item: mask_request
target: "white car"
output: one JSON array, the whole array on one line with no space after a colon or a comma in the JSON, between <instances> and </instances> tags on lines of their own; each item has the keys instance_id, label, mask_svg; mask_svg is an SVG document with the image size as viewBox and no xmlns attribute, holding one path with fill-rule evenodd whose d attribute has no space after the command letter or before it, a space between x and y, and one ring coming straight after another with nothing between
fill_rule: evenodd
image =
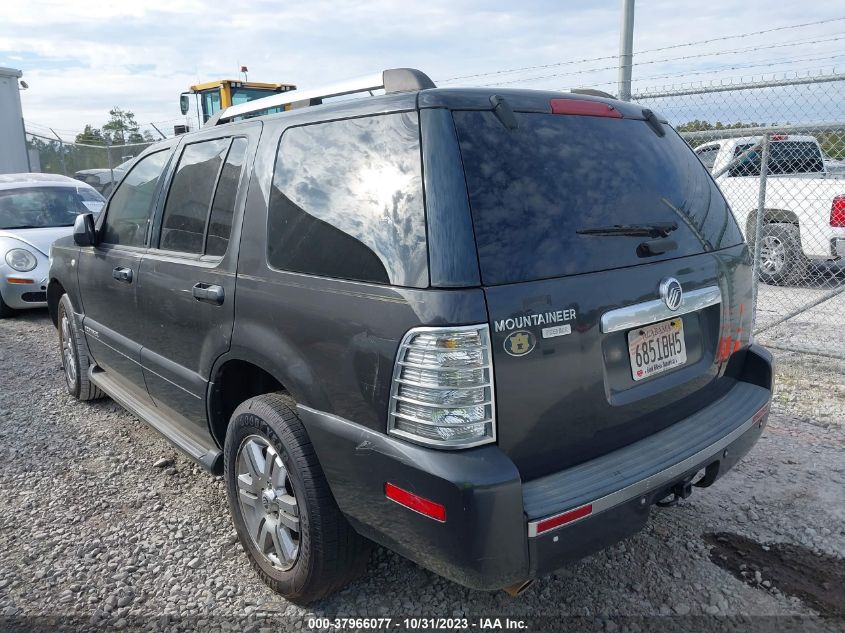
<instances>
[{"instance_id":1,"label":"white car","mask_svg":"<svg viewBox=\"0 0 845 633\"><path fill-rule=\"evenodd\" d=\"M99 213L105 203L104 198L88 184L60 175L24 173L18 174L0 175L0 318L10 317L19 309L43 307L47 305L46 294L48 279L50 245L57 239L71 234L76 216L83 213Z\"/></svg>"},{"instance_id":2,"label":"white car","mask_svg":"<svg viewBox=\"0 0 845 633\"><path fill-rule=\"evenodd\" d=\"M829 173L821 150L814 136L776 134L771 137L764 215L761 230L760 277L763 282L774 284L795 283L806 275L812 260L833 260L845 256L845 181L840 174ZM712 141L698 146L694 150L704 164L716 174L731 165L717 180L749 244L753 244L756 231L761 153L756 147L763 137L742 137ZM746 150L753 150L743 157Z\"/></svg>"}]
</instances>

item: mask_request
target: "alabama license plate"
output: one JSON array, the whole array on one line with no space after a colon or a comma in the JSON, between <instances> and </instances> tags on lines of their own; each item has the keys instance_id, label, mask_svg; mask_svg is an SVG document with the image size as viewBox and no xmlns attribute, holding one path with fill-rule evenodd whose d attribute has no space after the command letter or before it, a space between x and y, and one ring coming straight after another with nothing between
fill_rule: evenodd
<instances>
[{"instance_id":1,"label":"alabama license plate","mask_svg":"<svg viewBox=\"0 0 845 633\"><path fill-rule=\"evenodd\" d=\"M638 381L656 375L685 364L687 359L683 327L683 321L681 317L634 329L628 333L628 343L630 360L633 380Z\"/></svg>"}]
</instances>

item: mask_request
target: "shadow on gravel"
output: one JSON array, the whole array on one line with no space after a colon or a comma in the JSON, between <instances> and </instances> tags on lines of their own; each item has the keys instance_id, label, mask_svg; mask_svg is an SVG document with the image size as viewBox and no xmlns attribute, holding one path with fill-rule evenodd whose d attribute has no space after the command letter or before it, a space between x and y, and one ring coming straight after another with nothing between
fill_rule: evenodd
<instances>
[{"instance_id":1,"label":"shadow on gravel","mask_svg":"<svg viewBox=\"0 0 845 633\"><path fill-rule=\"evenodd\" d=\"M824 616L845 617L845 560L831 556L819 554L799 545L788 543L773 543L764 545L741 535L725 532L703 534L703 538L712 548L710 554L710 560L750 586L766 589L776 588L785 594L797 597Z\"/></svg>"}]
</instances>

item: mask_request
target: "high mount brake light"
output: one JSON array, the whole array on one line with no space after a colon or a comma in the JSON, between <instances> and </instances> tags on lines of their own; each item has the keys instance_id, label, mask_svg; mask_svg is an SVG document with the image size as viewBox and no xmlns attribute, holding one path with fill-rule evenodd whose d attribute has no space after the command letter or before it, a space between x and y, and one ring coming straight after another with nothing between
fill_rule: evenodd
<instances>
[{"instance_id":1,"label":"high mount brake light","mask_svg":"<svg viewBox=\"0 0 845 633\"><path fill-rule=\"evenodd\" d=\"M550 102L552 114L556 114L618 118L622 118L622 114L611 105L596 101L577 99L552 99Z\"/></svg>"}]
</instances>

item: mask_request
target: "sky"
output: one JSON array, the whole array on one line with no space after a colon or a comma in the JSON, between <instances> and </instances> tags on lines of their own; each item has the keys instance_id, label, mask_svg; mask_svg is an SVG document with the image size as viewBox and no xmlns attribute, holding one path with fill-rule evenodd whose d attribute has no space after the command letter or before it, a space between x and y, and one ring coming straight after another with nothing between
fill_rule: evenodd
<instances>
[{"instance_id":1,"label":"sky","mask_svg":"<svg viewBox=\"0 0 845 633\"><path fill-rule=\"evenodd\" d=\"M21 92L24 117L30 130L55 129L62 137L70 138L86 124L103 125L113 105L133 111L142 126L154 121L166 134L185 119L179 115L178 95L195 82L237 77L240 65L248 65L250 80L293 83L304 89L397 66L423 69L439 85L506 85L510 87L566 89L592 86L615 93L621 0L572 2L557 0L487 1L427 0L423 2L314 0L308 2L163 0L112 1L82 0L4 0L0 30L0 66L22 69L29 89ZM845 16L842 0L818 0L802 3L784 0L640 0L636 7L634 42L634 89L727 77L758 77L788 70L845 71L845 20L655 52L651 49ZM497 71L540 66L549 67L509 72ZM733 50L724 56L705 54Z\"/></svg>"}]
</instances>

